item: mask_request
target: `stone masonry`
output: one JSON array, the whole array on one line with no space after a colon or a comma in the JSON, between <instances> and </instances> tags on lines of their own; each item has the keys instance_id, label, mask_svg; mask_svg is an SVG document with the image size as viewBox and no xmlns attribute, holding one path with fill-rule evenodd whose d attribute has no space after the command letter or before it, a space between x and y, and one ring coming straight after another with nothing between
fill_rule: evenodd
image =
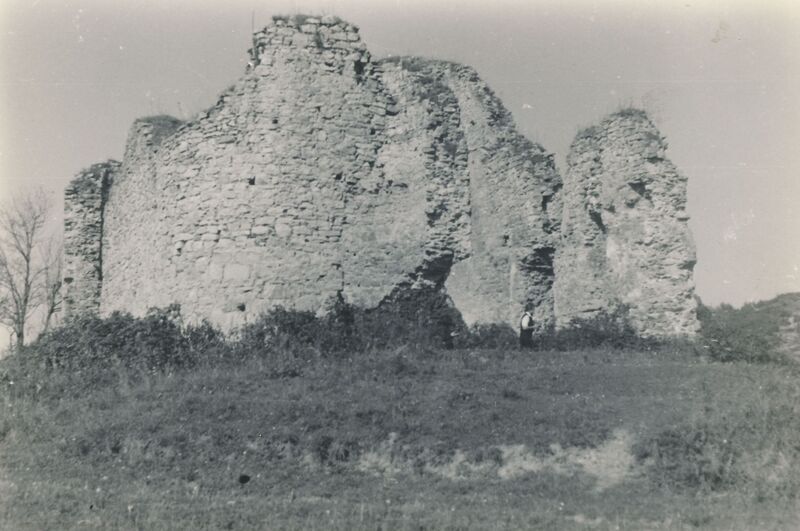
<instances>
[{"instance_id":1,"label":"stone masonry","mask_svg":"<svg viewBox=\"0 0 800 531\"><path fill-rule=\"evenodd\" d=\"M366 308L378 306L407 291L446 290L468 323L514 323L523 308L538 314L542 329L553 325L552 262L557 240L559 178L551 156L516 132L509 112L471 68L446 62L409 58L373 61L355 26L335 18L277 17L273 24L256 34L246 75L221 95L217 104L187 124L165 116L136 121L131 129L123 162L104 178L107 191L84 221L94 227L95 246L102 252L69 251L67 262L93 264L103 290L70 285L71 310L97 309L104 314L118 309L140 314L150 307L179 303L187 315L206 318L228 329L276 305L319 311L335 294ZM67 208L87 200L69 194ZM85 230L77 221L66 232Z\"/></svg>"},{"instance_id":2,"label":"stone masonry","mask_svg":"<svg viewBox=\"0 0 800 531\"><path fill-rule=\"evenodd\" d=\"M255 35L245 76L221 94L215 105L187 123L165 116L137 120L131 128L122 164L111 161L82 172L66 190L67 313L126 311L141 315L150 307L179 303L185 315L230 329L275 306L320 311L336 294L361 307L374 308L398 298L432 290L446 292L467 323L504 323L514 326L522 310L532 311L541 332L610 301L646 267L654 266L665 279L642 284L640 299L657 293L649 287L672 282L691 293L691 260L677 257L675 266L658 263L663 255L661 235L651 260L630 261L650 248L614 231L660 223L674 212L659 201L683 205L686 186L667 161L634 152L645 144L627 141L627 127L611 128L573 153L564 216L567 231L562 242L562 184L552 156L517 132L510 114L472 68L453 63L416 58L372 59L355 26L334 17L280 17ZM653 207L638 207L639 217L620 217L620 226L607 220L608 236L594 234L578 197L585 196L578 162L592 164L592 148L620 170L642 173L641 182L650 182L646 170L666 174L660 185L642 184ZM583 258L583 241L596 237L593 244L626 265L618 276L602 273L589 293L598 300L585 304L569 292L568 279L587 280L563 265L564 281L558 281L558 256ZM650 305L662 312L684 312L687 322L693 313L670 294ZM595 190L600 212L608 219L606 204L622 212L612 186ZM679 254L692 246L679 238L662 242ZM613 139L625 153L597 147ZM634 316L639 324L649 323L644 305ZM635 139L651 130L631 122ZM625 247L630 241L639 247L633 256ZM674 220L686 236L685 220ZM627 290L624 302L635 299Z\"/></svg>"},{"instance_id":3,"label":"stone masonry","mask_svg":"<svg viewBox=\"0 0 800 531\"><path fill-rule=\"evenodd\" d=\"M571 146L563 189L564 205L561 227L562 241L555 263L555 310L557 325L563 329L578 319L590 319L602 312L613 313L622 309L635 330L645 336L690 336L695 334L698 326L692 272L696 259L686 211L686 179L665 156L666 142L644 112L626 109L612 115L597 126L580 132Z\"/></svg>"},{"instance_id":4,"label":"stone masonry","mask_svg":"<svg viewBox=\"0 0 800 531\"><path fill-rule=\"evenodd\" d=\"M103 280L102 247L102 237L104 229L103 210L111 177L119 168L119 163L112 161L94 165L80 173L65 190L65 214L64 263L63 280L65 287L64 309L67 314L75 314L98 311Z\"/></svg>"}]
</instances>

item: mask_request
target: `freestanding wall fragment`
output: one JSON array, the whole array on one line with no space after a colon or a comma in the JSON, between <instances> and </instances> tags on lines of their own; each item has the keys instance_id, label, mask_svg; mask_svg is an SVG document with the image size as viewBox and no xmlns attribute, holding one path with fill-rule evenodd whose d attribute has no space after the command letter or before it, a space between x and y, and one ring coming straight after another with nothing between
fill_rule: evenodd
<instances>
[{"instance_id":1,"label":"freestanding wall fragment","mask_svg":"<svg viewBox=\"0 0 800 531\"><path fill-rule=\"evenodd\" d=\"M577 320L591 319L599 314L624 309L633 328L643 336L693 336L698 329L692 272L695 262L695 253L686 211L686 179L665 156L666 142L654 125L641 110L625 110L611 115L599 124L578 134L569 153L563 193L564 205L561 229L562 242L556 257L555 278L555 310L558 328L567 328Z\"/></svg>"},{"instance_id":2,"label":"freestanding wall fragment","mask_svg":"<svg viewBox=\"0 0 800 531\"><path fill-rule=\"evenodd\" d=\"M89 313L97 313L100 307L103 276L103 260L102 237L104 226L104 209L108 187L113 175L119 168L120 164L114 160L94 165L80 173L68 186L65 191L64 252L64 312L66 316Z\"/></svg>"}]
</instances>

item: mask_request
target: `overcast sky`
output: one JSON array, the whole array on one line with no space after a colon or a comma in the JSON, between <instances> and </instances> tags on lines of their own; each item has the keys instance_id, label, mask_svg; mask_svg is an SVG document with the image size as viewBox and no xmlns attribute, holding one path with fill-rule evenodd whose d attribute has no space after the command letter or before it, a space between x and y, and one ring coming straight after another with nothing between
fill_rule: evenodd
<instances>
[{"instance_id":1,"label":"overcast sky","mask_svg":"<svg viewBox=\"0 0 800 531\"><path fill-rule=\"evenodd\" d=\"M130 1L0 0L0 199L31 185L44 185L60 204L63 187L79 169L104 159L121 158L128 129L135 117L166 112L184 119L214 103L217 95L243 73L254 12L256 28L266 25L273 14L332 13L360 26L363 38L375 56L409 54L454 60L472 65L496 91L514 115L521 132L556 154L562 172L567 148L576 132L620 107L632 104L646 109L669 141L668 155L689 178L689 213L698 251L695 273L698 294L708 303L753 301L800 289L800 81L800 9L781 1L507 1L503 2L294 0L282 1L142 0Z\"/></svg>"}]
</instances>

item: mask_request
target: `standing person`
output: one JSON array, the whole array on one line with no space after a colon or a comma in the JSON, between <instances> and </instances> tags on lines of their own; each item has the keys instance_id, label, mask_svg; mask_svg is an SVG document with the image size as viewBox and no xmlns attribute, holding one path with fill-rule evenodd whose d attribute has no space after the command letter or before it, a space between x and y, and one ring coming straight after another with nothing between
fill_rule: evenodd
<instances>
[{"instance_id":1,"label":"standing person","mask_svg":"<svg viewBox=\"0 0 800 531\"><path fill-rule=\"evenodd\" d=\"M526 310L522 315L520 321L520 337L519 335L520 348L533 348L533 338L532 340L534 325L534 320L532 315Z\"/></svg>"}]
</instances>

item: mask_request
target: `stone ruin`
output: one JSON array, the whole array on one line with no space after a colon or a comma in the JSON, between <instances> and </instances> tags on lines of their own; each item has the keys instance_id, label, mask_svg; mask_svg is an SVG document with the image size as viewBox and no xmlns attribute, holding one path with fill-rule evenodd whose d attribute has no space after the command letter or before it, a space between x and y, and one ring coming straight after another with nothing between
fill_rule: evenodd
<instances>
[{"instance_id":1,"label":"stone ruin","mask_svg":"<svg viewBox=\"0 0 800 531\"><path fill-rule=\"evenodd\" d=\"M686 211L686 179L665 156L666 142L644 112L630 109L610 115L598 125L579 132L569 152L562 196L564 204L560 228L561 242L555 264L555 318L557 327L564 328L576 319L589 320L603 312L612 314L622 309L632 328L645 336L693 336L698 330L692 273L696 259Z\"/></svg>"},{"instance_id":2,"label":"stone ruin","mask_svg":"<svg viewBox=\"0 0 800 531\"><path fill-rule=\"evenodd\" d=\"M541 332L623 306L637 330L646 335L691 335L697 329L692 285L693 247L687 226L685 180L664 157L665 142L643 112L621 112L577 136L563 183L551 154L518 133L510 113L470 66L412 57L373 59L355 26L333 17L280 17L254 36L247 72L209 109L187 123L165 115L137 120L130 130L123 162L109 161L83 170L65 192L65 310L68 315L119 310L141 314L151 307L179 303L185 314L230 329L275 306L320 311L336 295L360 307L375 308L399 298L434 292L445 293L467 324L516 324L522 310L532 311Z\"/></svg>"}]
</instances>

